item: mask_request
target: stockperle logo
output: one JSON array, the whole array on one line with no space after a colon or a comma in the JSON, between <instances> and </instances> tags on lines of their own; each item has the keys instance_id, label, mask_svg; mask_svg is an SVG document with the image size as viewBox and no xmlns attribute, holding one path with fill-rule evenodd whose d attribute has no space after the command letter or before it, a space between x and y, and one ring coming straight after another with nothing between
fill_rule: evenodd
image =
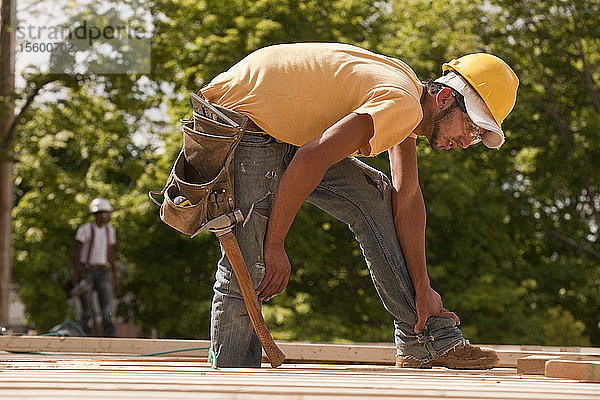
<instances>
[{"instance_id":1,"label":"stockperle logo","mask_svg":"<svg viewBox=\"0 0 600 400\"><path fill-rule=\"evenodd\" d=\"M150 55L152 31L152 21L149 13L139 12L139 7L134 14L131 9L121 7L104 10L102 14L88 8L77 13L64 14L53 20L60 20L57 24L37 23L28 20L25 24L22 19L16 26L15 35L17 46L17 53L39 66L41 61L46 63L48 73L73 74L95 73L100 74L123 73L150 73Z\"/></svg>"}]
</instances>

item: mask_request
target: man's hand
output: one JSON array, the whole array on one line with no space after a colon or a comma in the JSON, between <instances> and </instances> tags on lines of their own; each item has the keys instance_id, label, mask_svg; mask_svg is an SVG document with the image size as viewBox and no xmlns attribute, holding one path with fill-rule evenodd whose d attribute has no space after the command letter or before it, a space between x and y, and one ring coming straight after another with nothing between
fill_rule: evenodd
<instances>
[{"instance_id":1,"label":"man's hand","mask_svg":"<svg viewBox=\"0 0 600 400\"><path fill-rule=\"evenodd\" d=\"M414 328L415 333L419 333L424 329L427 320L430 316L447 317L454 319L457 325L460 325L460 319L456 314L444 308L441 296L433 289L430 286L429 288L416 296L416 305L418 320Z\"/></svg>"},{"instance_id":2,"label":"man's hand","mask_svg":"<svg viewBox=\"0 0 600 400\"><path fill-rule=\"evenodd\" d=\"M85 268L84 268L80 266L75 266L70 276L72 284L75 285L80 281L84 279L85 279Z\"/></svg>"},{"instance_id":3,"label":"man's hand","mask_svg":"<svg viewBox=\"0 0 600 400\"><path fill-rule=\"evenodd\" d=\"M78 271L73 271L70 275L70 279L71 283L73 286L76 285L79 280L79 275Z\"/></svg>"},{"instance_id":4,"label":"man's hand","mask_svg":"<svg viewBox=\"0 0 600 400\"><path fill-rule=\"evenodd\" d=\"M368 143L374 132L373 118L367 114L350 113L330 127L320 135L301 146L297 151L282 177L275 196L268 223L264 249L265 276L256 291L261 301L268 300L285 289L288 283L291 267L284 246L285 238L299 209L308 196L314 191L328 169L333 165L362 148L368 148Z\"/></svg>"},{"instance_id":5,"label":"man's hand","mask_svg":"<svg viewBox=\"0 0 600 400\"><path fill-rule=\"evenodd\" d=\"M256 292L260 301L267 301L284 290L288 283L291 270L291 265L283 245L269 246L265 244L264 251L265 275L262 281L256 290Z\"/></svg>"},{"instance_id":6,"label":"man's hand","mask_svg":"<svg viewBox=\"0 0 600 400\"><path fill-rule=\"evenodd\" d=\"M112 268L111 266L110 272L112 280L113 288L117 288L120 284L120 275L119 273L114 266Z\"/></svg>"}]
</instances>

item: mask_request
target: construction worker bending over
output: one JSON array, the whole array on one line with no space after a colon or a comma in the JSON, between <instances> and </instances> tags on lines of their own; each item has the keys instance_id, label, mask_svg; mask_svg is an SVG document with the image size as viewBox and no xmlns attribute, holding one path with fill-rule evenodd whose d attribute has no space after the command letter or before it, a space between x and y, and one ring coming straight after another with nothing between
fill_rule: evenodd
<instances>
[{"instance_id":1,"label":"construction worker bending over","mask_svg":"<svg viewBox=\"0 0 600 400\"><path fill-rule=\"evenodd\" d=\"M81 305L81 312L79 323L87 335L92 335L92 329L90 325L90 318L93 317L92 308L93 291L97 293L102 318L103 336L115 336L115 329L112 320L113 285L118 287L119 279L118 274L115 268L113 248L116 242L116 230L109 223L113 209L109 201L103 198L95 198L90 205L90 213L95 216L95 221L86 223L79 227L75 236L76 243L73 266L72 280L74 284L78 282L81 288L79 297Z\"/></svg>"},{"instance_id":2,"label":"construction worker bending over","mask_svg":"<svg viewBox=\"0 0 600 400\"><path fill-rule=\"evenodd\" d=\"M297 212L304 201L314 204L350 227L360 244L374 284L386 310L394 316L397 366L410 367L446 366L451 368L482 369L495 367L500 361L494 351L473 346L462 336L457 315L444 307L441 297L431 286L426 267L425 240L426 212L418 180L416 136L426 137L432 149L466 148L481 141L489 148L498 148L505 142L501 124L515 104L518 78L504 61L490 54L470 54L443 64L443 76L434 81L422 82L408 65L399 60L345 44L323 43L298 43L271 46L257 50L214 79L199 91L207 100L246 115L254 122L256 132L247 132L236 150L234 179L236 204L248 219L234 228L260 301L267 301L285 289L292 268L284 247L284 240ZM218 261L211 319L211 339L217 367L260 366L261 346L251 326L238 285L225 255ZM391 181L381 173L352 156L371 157L388 150L391 167Z\"/></svg>"}]
</instances>

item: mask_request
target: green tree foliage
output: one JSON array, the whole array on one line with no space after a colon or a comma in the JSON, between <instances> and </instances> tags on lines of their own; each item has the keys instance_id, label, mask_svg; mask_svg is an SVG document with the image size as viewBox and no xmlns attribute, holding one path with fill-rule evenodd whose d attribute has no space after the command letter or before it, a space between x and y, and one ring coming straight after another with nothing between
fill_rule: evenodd
<instances>
[{"instance_id":1,"label":"green tree foliage","mask_svg":"<svg viewBox=\"0 0 600 400\"><path fill-rule=\"evenodd\" d=\"M69 266L74 247L74 233L78 226L90 219L88 212L89 202L96 196L108 197L116 207L115 220L122 220L125 210L119 208L119 198L132 189L143 171L142 150L133 146L128 136L122 133L134 130L135 124L128 122L125 114L115 109L113 104L100 98L85 94L90 87L84 83L82 88L75 90L63 87L64 98L32 108L28 113L28 118L19 125L20 135L16 150L19 160L15 173L17 206L13 210L14 224L14 279L19 285L19 295L27 307L28 318L37 329L46 330L64 319L66 307L66 297L61 288L64 267Z\"/></svg>"},{"instance_id":2,"label":"green tree foliage","mask_svg":"<svg viewBox=\"0 0 600 400\"><path fill-rule=\"evenodd\" d=\"M182 142L176 121L191 114L187 95L252 51L273 43L307 41L340 41L359 45L407 61L422 79L438 77L441 63L466 53L488 51L507 59L522 80L517 108L504 124L507 140L501 151L486 150L482 145L466 151L432 152L423 139L419 141L420 180L428 211L427 250L429 271L434 287L442 293L446 306L461 315L463 333L474 342L587 345L600 343L598 323L599 282L597 234L598 224L598 138L600 108L597 104L599 75L598 5L593 2L435 1L282 0L268 1L215 0L174 2L163 0L151 6L155 29L152 40L152 73L146 76L121 75L63 79L60 84L69 90L69 101L50 102L31 110L31 119L21 122L20 162L17 174L18 203L15 212L15 275L32 324L41 330L62 319L64 299L57 282L49 281L64 266L76 226L84 220L87 203L98 194L115 200L120 208L114 219L119 233L119 258L128 265L121 293L133 299L119 311L134 318L146 335L155 330L161 337L207 337L214 270L220 253L216 239L210 233L191 240L162 224L146 193L163 185ZM377 297L359 248L346 226L306 204L297 217L286 242L293 270L288 289L262 308L275 338L297 340L392 341L392 321ZM144 129L164 142L164 152L156 157L132 145L131 133ZM146 109L164 104L172 120L164 129ZM365 161L387 173L386 155ZM88 95L90 87L103 87L103 96Z\"/></svg>"},{"instance_id":3,"label":"green tree foliage","mask_svg":"<svg viewBox=\"0 0 600 400\"><path fill-rule=\"evenodd\" d=\"M493 50L513 63L521 80L520 97L512 117L507 151L514 159L514 169L504 172L507 177L502 188L515 198L516 205L510 209L512 223L529 228L520 230L514 237L527 262L526 276L536 284L531 293L530 306L542 310L555 310L556 304L573 315L568 317L564 313L552 312L550 318L573 318L585 324L584 334L596 344L600 343L600 330L598 324L598 310L600 306L600 254L597 242L600 223L599 165L600 145L600 29L597 22L600 6L596 1L523 1L499 1L493 15L494 22L485 36ZM512 44L517 44L519 51L513 51Z\"/></svg>"}]
</instances>

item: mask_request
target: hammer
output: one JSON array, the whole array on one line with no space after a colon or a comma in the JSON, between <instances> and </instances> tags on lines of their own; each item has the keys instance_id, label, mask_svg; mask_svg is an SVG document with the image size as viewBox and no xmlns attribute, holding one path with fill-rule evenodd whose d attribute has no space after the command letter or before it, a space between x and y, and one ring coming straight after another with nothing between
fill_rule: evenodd
<instances>
[{"instance_id":1,"label":"hammer","mask_svg":"<svg viewBox=\"0 0 600 400\"><path fill-rule=\"evenodd\" d=\"M242 254L237 240L232 231L233 226L238 222L243 221L243 216L240 210L236 210L228 214L224 214L210 221L190 237L193 237L202 231L208 229L216 235L232 267L239 284L244 302L250 318L253 327L264 349L271 366L275 368L281 365L286 357L273 340L262 315L253 284Z\"/></svg>"}]
</instances>

